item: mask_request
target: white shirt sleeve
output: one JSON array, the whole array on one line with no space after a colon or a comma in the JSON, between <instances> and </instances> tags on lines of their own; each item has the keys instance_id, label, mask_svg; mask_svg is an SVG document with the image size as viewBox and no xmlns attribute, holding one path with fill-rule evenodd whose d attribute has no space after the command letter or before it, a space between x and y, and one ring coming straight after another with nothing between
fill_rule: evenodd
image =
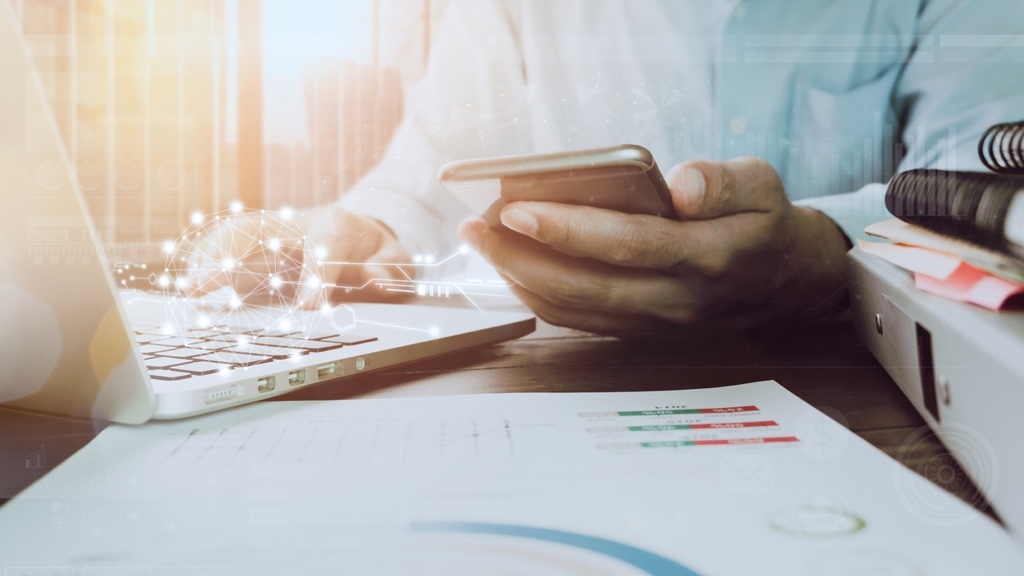
<instances>
[{"instance_id":1,"label":"white shirt sleeve","mask_svg":"<svg viewBox=\"0 0 1024 576\"><path fill-rule=\"evenodd\" d=\"M927 3L918 20L919 35L914 52L905 64L893 96L897 118L903 119L900 130L904 153L898 164L898 171L920 168L951 170L984 170L977 153L977 143L985 129L992 124L1024 119L1024 48L1019 41L1024 35L1024 14L1017 0L996 0L979 9L979 4L962 0L933 0ZM884 206L885 183L868 184L854 193L806 199L796 203L817 209L830 216L851 239L866 238L863 232L865 225L893 217Z\"/></svg>"},{"instance_id":2,"label":"white shirt sleeve","mask_svg":"<svg viewBox=\"0 0 1024 576\"><path fill-rule=\"evenodd\" d=\"M379 220L390 227L407 250L427 261L441 261L457 248L456 231L459 222L471 213L439 184L436 177L438 168L448 160L516 153L523 150L525 142L509 133L514 124L501 97L504 90L522 90L523 82L521 49L517 46L510 16L503 3L456 0L449 8L437 32L424 80L415 90L406 107L404 116L380 164L336 202L338 206ZM436 278L450 271L450 267L424 267L419 269L418 279Z\"/></svg>"}]
</instances>

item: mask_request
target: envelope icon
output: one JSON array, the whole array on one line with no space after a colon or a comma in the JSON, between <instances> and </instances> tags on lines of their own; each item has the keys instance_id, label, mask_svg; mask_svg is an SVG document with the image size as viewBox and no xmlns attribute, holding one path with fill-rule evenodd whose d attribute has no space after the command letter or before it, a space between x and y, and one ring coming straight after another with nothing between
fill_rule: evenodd
<instances>
[{"instance_id":1,"label":"envelope icon","mask_svg":"<svg viewBox=\"0 0 1024 576\"><path fill-rule=\"evenodd\" d=\"M754 454L735 454L733 455L722 455L720 463L720 485L722 493L743 494L768 493L775 491L775 460L774 455Z\"/></svg>"}]
</instances>

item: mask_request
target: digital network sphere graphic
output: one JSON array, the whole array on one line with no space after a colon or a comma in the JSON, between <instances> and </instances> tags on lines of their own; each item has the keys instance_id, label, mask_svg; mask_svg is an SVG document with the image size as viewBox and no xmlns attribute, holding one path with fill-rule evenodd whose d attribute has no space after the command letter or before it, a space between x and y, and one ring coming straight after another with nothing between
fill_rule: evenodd
<instances>
[{"instance_id":1,"label":"digital network sphere graphic","mask_svg":"<svg viewBox=\"0 0 1024 576\"><path fill-rule=\"evenodd\" d=\"M159 282L172 297L168 299L169 316L176 329L222 327L245 330L255 335L283 331L308 325L311 311L329 309L323 278L323 251L311 242L289 213L236 208L209 216L193 215L192 223L177 240L163 245L167 258L165 273Z\"/></svg>"}]
</instances>

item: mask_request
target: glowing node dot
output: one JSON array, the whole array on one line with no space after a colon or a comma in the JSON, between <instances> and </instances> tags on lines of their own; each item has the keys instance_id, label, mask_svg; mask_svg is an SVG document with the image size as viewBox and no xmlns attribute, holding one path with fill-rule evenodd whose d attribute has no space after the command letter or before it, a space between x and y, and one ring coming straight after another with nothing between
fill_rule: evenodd
<instances>
[{"instance_id":1,"label":"glowing node dot","mask_svg":"<svg viewBox=\"0 0 1024 576\"><path fill-rule=\"evenodd\" d=\"M280 210L280 215L282 219L289 220L294 217L294 210L289 207L285 207Z\"/></svg>"},{"instance_id":2,"label":"glowing node dot","mask_svg":"<svg viewBox=\"0 0 1024 576\"><path fill-rule=\"evenodd\" d=\"M233 201L230 205L230 209L232 212L237 214L242 212L243 206L240 201Z\"/></svg>"},{"instance_id":3,"label":"glowing node dot","mask_svg":"<svg viewBox=\"0 0 1024 576\"><path fill-rule=\"evenodd\" d=\"M232 259L226 259L222 261L222 269L226 271L231 269L234 267L235 263Z\"/></svg>"},{"instance_id":4,"label":"glowing node dot","mask_svg":"<svg viewBox=\"0 0 1024 576\"><path fill-rule=\"evenodd\" d=\"M168 287L170 283L170 278L166 275L161 275L158 280L158 285L161 287Z\"/></svg>"},{"instance_id":5,"label":"glowing node dot","mask_svg":"<svg viewBox=\"0 0 1024 576\"><path fill-rule=\"evenodd\" d=\"M275 288L279 288L282 284L283 282L280 277L276 276L272 276L271 278L270 276L270 285Z\"/></svg>"},{"instance_id":6,"label":"glowing node dot","mask_svg":"<svg viewBox=\"0 0 1024 576\"><path fill-rule=\"evenodd\" d=\"M420 263L424 260L423 259L422 255L416 254L413 259L415 263Z\"/></svg>"},{"instance_id":7,"label":"glowing node dot","mask_svg":"<svg viewBox=\"0 0 1024 576\"><path fill-rule=\"evenodd\" d=\"M229 304L232 308L236 308L241 307L242 303L241 299L236 296L237 297L232 297L229 302Z\"/></svg>"},{"instance_id":8,"label":"glowing node dot","mask_svg":"<svg viewBox=\"0 0 1024 576\"><path fill-rule=\"evenodd\" d=\"M461 245L459 249L459 253L461 254L465 254L469 253L470 249L469 246L465 245Z\"/></svg>"},{"instance_id":9,"label":"glowing node dot","mask_svg":"<svg viewBox=\"0 0 1024 576\"><path fill-rule=\"evenodd\" d=\"M165 241L162 245L162 249L165 254L171 254L175 250L175 246L174 242L170 241Z\"/></svg>"},{"instance_id":10,"label":"glowing node dot","mask_svg":"<svg viewBox=\"0 0 1024 576\"><path fill-rule=\"evenodd\" d=\"M273 238L275 239L270 239L267 245L270 250L276 251L280 250L282 245L279 239Z\"/></svg>"},{"instance_id":11,"label":"glowing node dot","mask_svg":"<svg viewBox=\"0 0 1024 576\"><path fill-rule=\"evenodd\" d=\"M429 264L432 264L434 261L435 260L433 255L427 255L425 258L425 262Z\"/></svg>"},{"instance_id":12,"label":"glowing node dot","mask_svg":"<svg viewBox=\"0 0 1024 576\"><path fill-rule=\"evenodd\" d=\"M175 280L175 285L179 290L183 290L189 286L189 282L187 278L183 277L180 277Z\"/></svg>"},{"instance_id":13,"label":"glowing node dot","mask_svg":"<svg viewBox=\"0 0 1024 576\"><path fill-rule=\"evenodd\" d=\"M439 327L435 326L431 326L428 330L429 334L433 337L436 337L440 335L440 331Z\"/></svg>"},{"instance_id":14,"label":"glowing node dot","mask_svg":"<svg viewBox=\"0 0 1024 576\"><path fill-rule=\"evenodd\" d=\"M321 260L325 259L327 257L327 253L326 249L322 247L318 247L315 252L317 257Z\"/></svg>"},{"instance_id":15,"label":"glowing node dot","mask_svg":"<svg viewBox=\"0 0 1024 576\"><path fill-rule=\"evenodd\" d=\"M203 214L199 212L193 212L190 219L192 224L197 225L201 225L204 219Z\"/></svg>"}]
</instances>

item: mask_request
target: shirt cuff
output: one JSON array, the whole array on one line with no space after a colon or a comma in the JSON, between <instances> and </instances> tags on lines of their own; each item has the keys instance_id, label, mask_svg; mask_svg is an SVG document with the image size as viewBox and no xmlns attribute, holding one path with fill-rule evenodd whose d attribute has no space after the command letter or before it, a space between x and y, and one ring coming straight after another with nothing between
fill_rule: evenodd
<instances>
[{"instance_id":1,"label":"shirt cuff","mask_svg":"<svg viewBox=\"0 0 1024 576\"><path fill-rule=\"evenodd\" d=\"M891 214L886 210L884 201L887 184L876 183L867 185L857 191L850 193L804 199L794 202L795 205L808 207L819 211L830 217L846 235L849 240L862 239L869 239L864 230L867 226L876 222L892 218Z\"/></svg>"}]
</instances>

